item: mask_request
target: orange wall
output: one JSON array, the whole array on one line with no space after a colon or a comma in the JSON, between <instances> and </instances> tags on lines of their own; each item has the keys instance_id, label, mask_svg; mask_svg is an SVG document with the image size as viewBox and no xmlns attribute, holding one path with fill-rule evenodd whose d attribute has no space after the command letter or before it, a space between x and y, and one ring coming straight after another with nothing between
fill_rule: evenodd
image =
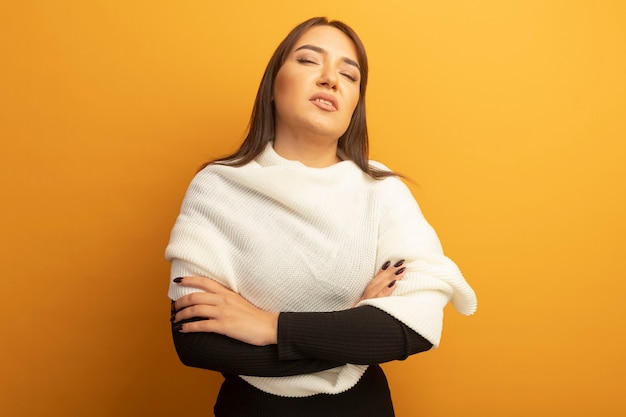
<instances>
[{"instance_id":1,"label":"orange wall","mask_svg":"<svg viewBox=\"0 0 626 417\"><path fill-rule=\"evenodd\" d=\"M180 1L4 1L0 7L0 120L1 250L5 284L0 294L3 327L0 360L0 414L4 416L62 416L209 415L221 376L181 366L169 341L167 289L168 266L162 254L186 186L200 163L234 148L242 136L261 73L274 47L293 25L310 16L323 15L347 21L361 34L368 49L372 66L368 103L373 156L418 181L415 194L439 234L449 255L458 262L479 295L479 312L467 319L449 309L441 349L386 366L399 416L619 416L626 414L622 375L626 374L625 308L626 163L626 7L622 0L466 0L270 2Z\"/></svg>"}]
</instances>

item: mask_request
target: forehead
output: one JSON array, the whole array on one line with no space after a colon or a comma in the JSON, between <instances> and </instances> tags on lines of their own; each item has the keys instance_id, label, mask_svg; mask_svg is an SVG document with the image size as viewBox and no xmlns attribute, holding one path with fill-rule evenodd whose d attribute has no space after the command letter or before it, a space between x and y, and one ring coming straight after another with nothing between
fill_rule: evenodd
<instances>
[{"instance_id":1,"label":"forehead","mask_svg":"<svg viewBox=\"0 0 626 417\"><path fill-rule=\"evenodd\" d=\"M359 61L356 47L353 41L344 33L340 30L334 27L325 25L319 25L308 29L295 43L292 52L303 45L311 45L320 47L328 52L352 59L357 62Z\"/></svg>"}]
</instances>

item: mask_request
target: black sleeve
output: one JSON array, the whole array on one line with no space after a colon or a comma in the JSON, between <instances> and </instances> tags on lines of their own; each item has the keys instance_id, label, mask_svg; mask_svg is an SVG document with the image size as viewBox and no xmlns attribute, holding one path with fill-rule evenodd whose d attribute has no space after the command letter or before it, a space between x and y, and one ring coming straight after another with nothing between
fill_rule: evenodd
<instances>
[{"instance_id":1,"label":"black sleeve","mask_svg":"<svg viewBox=\"0 0 626 417\"><path fill-rule=\"evenodd\" d=\"M352 309L336 312L281 313L279 317L278 330L278 351L280 360L300 360L308 358L324 359L343 363L362 364L376 364L396 360L402 360L413 354L428 350L433 346L429 341L387 313L373 306L362 306Z\"/></svg>"},{"instance_id":2,"label":"black sleeve","mask_svg":"<svg viewBox=\"0 0 626 417\"><path fill-rule=\"evenodd\" d=\"M228 374L271 377L296 375L310 373L333 368L343 365L343 363L314 358L310 358L298 360L285 360L279 359L277 345L255 346L215 333L182 333L175 330L172 322L172 334L175 348L182 363L188 366L212 370Z\"/></svg>"},{"instance_id":3,"label":"black sleeve","mask_svg":"<svg viewBox=\"0 0 626 417\"><path fill-rule=\"evenodd\" d=\"M371 306L364 306L353 309L327 313L308 312L302 313L283 313L279 314L278 345L254 346L216 333L181 333L171 328L176 350L181 361L186 365L230 374L271 377L276 376L286 376L310 373L332 368L348 363L359 364L371 364L406 358L411 354L430 349L432 345L421 336L381 310Z\"/></svg>"}]
</instances>

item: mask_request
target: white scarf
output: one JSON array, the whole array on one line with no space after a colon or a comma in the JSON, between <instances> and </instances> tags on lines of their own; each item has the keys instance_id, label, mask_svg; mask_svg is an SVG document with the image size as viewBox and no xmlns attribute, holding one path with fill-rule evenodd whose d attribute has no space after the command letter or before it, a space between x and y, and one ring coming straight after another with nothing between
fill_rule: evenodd
<instances>
[{"instance_id":1,"label":"white scarf","mask_svg":"<svg viewBox=\"0 0 626 417\"><path fill-rule=\"evenodd\" d=\"M267 311L336 311L350 308L385 261L405 259L406 277L397 283L393 296L363 301L358 305L372 305L389 313L437 346L440 340L444 306L450 301L461 314L470 315L476 310L476 296L453 262L444 256L436 235L425 219L407 187L396 177L375 181L365 174L351 161L344 161L326 168L311 168L278 156L270 145L250 164L238 168L210 165L196 175L187 192L166 251L166 258L172 262L171 277L196 275L209 277L239 293L256 306ZM305 375L282 377L241 377L264 392L287 397L302 397L321 393L336 394L354 387L368 366L348 364L337 368ZM169 295L174 300L195 290L171 283Z\"/></svg>"}]
</instances>

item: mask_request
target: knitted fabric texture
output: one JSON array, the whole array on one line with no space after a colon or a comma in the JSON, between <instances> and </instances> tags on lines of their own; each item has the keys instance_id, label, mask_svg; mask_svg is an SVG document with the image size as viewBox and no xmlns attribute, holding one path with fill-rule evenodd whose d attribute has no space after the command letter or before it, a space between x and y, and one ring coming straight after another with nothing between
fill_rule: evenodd
<instances>
[{"instance_id":1,"label":"knitted fabric texture","mask_svg":"<svg viewBox=\"0 0 626 417\"><path fill-rule=\"evenodd\" d=\"M392 315L437 346L440 342L444 307L450 301L461 314L470 315L476 310L476 296L455 264L445 256L435 232L425 219L409 190L397 177L375 180L366 175L352 161L343 161L326 168L310 168L297 161L286 160L276 153L270 143L261 155L247 165L237 168L212 164L199 172L189 186L166 250L166 258L172 263L171 278L182 276L204 276L215 280L240 294L257 307L267 311L338 311L352 307L385 261L405 260L406 271L404 279L398 282L392 296L362 301L360 305L372 305ZM366 366L347 364L340 367L311 374L276 378L241 376L250 384L275 396L301 397L322 393L337 394L353 387L365 372ZM197 290L170 283L169 297L174 300ZM385 169L382 165L372 162L373 166Z\"/></svg>"}]
</instances>

